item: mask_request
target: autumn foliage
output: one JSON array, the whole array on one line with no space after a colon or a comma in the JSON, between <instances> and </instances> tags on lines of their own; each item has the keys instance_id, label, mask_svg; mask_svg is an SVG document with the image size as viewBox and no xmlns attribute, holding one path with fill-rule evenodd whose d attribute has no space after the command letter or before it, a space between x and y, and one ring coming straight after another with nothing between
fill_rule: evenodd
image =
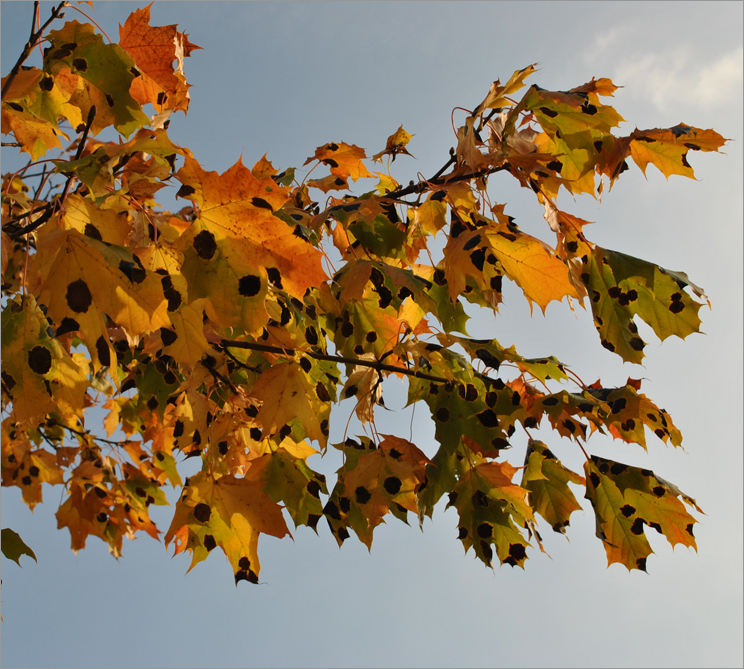
<instances>
[{"instance_id":1,"label":"autumn foliage","mask_svg":"<svg viewBox=\"0 0 744 669\"><path fill-rule=\"evenodd\" d=\"M467 336L465 302L478 305L498 319L504 281L511 281L542 311L553 301L591 309L601 346L632 364L643 360L645 344L635 323L644 320L660 339L698 332L704 292L685 275L597 245L585 236L586 221L556 207L558 191L598 197L633 164L691 178L690 152L718 150L726 141L715 132L683 124L613 136L623 117L605 101L617 87L604 77L562 92L526 85L534 64L494 83L457 130L456 145L431 178L399 185L390 170L396 157L407 156L411 134L400 127L369 163L364 149L333 138L297 168L278 169L264 156L249 169L239 160L223 174L205 171L191 152L168 139L168 125L190 106L183 62L199 48L174 26L151 27L149 7L133 12L119 30L119 44L109 43L95 28L62 2L29 43L43 45L43 68L27 67L28 49L2 82L2 144L29 154L28 166L2 179L2 485L19 487L29 508L41 502L44 483L65 488L57 518L78 551L92 534L119 556L124 538L143 532L191 555L192 567L219 547L229 560L236 581L259 582L258 536L290 536L289 523L315 529L324 518L339 546L353 533L368 546L385 517L425 519L443 499L457 511L459 539L483 561L523 567L529 550L544 550L538 523L564 534L581 495L590 501L609 562L646 570L648 525L674 545L694 546L695 501L652 471L590 455L583 447L594 432L646 447L646 434L677 447L683 441L669 414L644 395L637 379L617 388L585 384L555 357L524 358L512 347ZM434 423L436 444L420 444L377 430L375 408L383 403L383 380L394 375L407 383L408 402L425 404ZM533 193L546 218L544 240L522 232L502 204L492 202L493 179L510 176ZM349 397L367 433L330 446L344 454L334 482L313 470L307 459L326 450L334 406ZM167 485L179 491L170 527L158 529L149 516L150 506L166 504ZM568 470L554 453L571 441L587 455L583 473ZM165 185L174 186L184 208L165 212L156 201ZM504 449L526 443L524 464L519 468L504 459ZM201 460L200 471L183 480L179 468L190 457ZM554 428L550 447L530 434L538 426ZM105 411L104 432L91 427L92 408ZM375 179L373 189L359 193L359 179ZM116 140L98 139L113 127Z\"/></svg>"}]
</instances>

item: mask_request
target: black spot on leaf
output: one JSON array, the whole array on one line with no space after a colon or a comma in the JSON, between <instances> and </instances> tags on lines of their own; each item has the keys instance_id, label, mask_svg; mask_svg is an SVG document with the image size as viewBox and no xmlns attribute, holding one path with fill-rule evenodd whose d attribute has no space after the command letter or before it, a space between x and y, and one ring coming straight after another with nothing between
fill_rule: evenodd
<instances>
[{"instance_id":1,"label":"black spot on leaf","mask_svg":"<svg viewBox=\"0 0 744 669\"><path fill-rule=\"evenodd\" d=\"M271 284L277 288L282 289L283 287L281 275L280 271L274 267L268 267L267 270L268 278Z\"/></svg>"},{"instance_id":2,"label":"black spot on leaf","mask_svg":"<svg viewBox=\"0 0 744 669\"><path fill-rule=\"evenodd\" d=\"M394 476L392 476L385 479L383 486L388 493L392 496L397 494L401 490L402 484L399 478Z\"/></svg>"},{"instance_id":3,"label":"black spot on leaf","mask_svg":"<svg viewBox=\"0 0 744 669\"><path fill-rule=\"evenodd\" d=\"M191 199L191 195L192 195L196 192L194 188L190 186L186 185L182 185L176 194L176 197L187 199Z\"/></svg>"},{"instance_id":4,"label":"black spot on leaf","mask_svg":"<svg viewBox=\"0 0 744 669\"><path fill-rule=\"evenodd\" d=\"M582 113L589 115L595 115L598 111L596 106L588 103L588 101L585 101L581 108Z\"/></svg>"},{"instance_id":5,"label":"black spot on leaf","mask_svg":"<svg viewBox=\"0 0 744 669\"><path fill-rule=\"evenodd\" d=\"M480 540L480 546L486 562L487 566L491 566L493 554L490 544L485 540Z\"/></svg>"},{"instance_id":6,"label":"black spot on leaf","mask_svg":"<svg viewBox=\"0 0 744 669\"><path fill-rule=\"evenodd\" d=\"M493 428L498 427L498 416L493 410L489 408L479 412L476 416L481 424L485 427L489 428Z\"/></svg>"},{"instance_id":7,"label":"black spot on leaf","mask_svg":"<svg viewBox=\"0 0 744 669\"><path fill-rule=\"evenodd\" d=\"M316 394L321 401L326 402L331 400L330 396L326 387L322 382L318 381L316 385L315 390Z\"/></svg>"},{"instance_id":8,"label":"black spot on leaf","mask_svg":"<svg viewBox=\"0 0 744 669\"><path fill-rule=\"evenodd\" d=\"M450 419L450 414L448 409L444 407L440 407L435 414L436 419L441 422L446 422Z\"/></svg>"},{"instance_id":9,"label":"black spot on leaf","mask_svg":"<svg viewBox=\"0 0 744 669\"><path fill-rule=\"evenodd\" d=\"M262 198L257 197L253 197L251 202L255 207L259 208L268 209L269 211L273 211L272 207L267 201Z\"/></svg>"},{"instance_id":10,"label":"black spot on leaf","mask_svg":"<svg viewBox=\"0 0 744 669\"><path fill-rule=\"evenodd\" d=\"M163 327L159 329L161 340L164 346L168 346L172 344L176 341L178 337L177 333L173 329Z\"/></svg>"},{"instance_id":11,"label":"black spot on leaf","mask_svg":"<svg viewBox=\"0 0 744 669\"><path fill-rule=\"evenodd\" d=\"M139 259L137 256L133 256L133 262L122 260L119 264L119 270L134 284L142 283L146 277L146 272Z\"/></svg>"},{"instance_id":12,"label":"black spot on leaf","mask_svg":"<svg viewBox=\"0 0 744 669\"><path fill-rule=\"evenodd\" d=\"M213 234L207 230L203 230L198 234L196 235L193 242L193 246L199 257L205 260L211 259L214 255L217 249L215 238Z\"/></svg>"},{"instance_id":13,"label":"black spot on leaf","mask_svg":"<svg viewBox=\"0 0 744 669\"><path fill-rule=\"evenodd\" d=\"M56 331L56 336L60 336L67 333L81 330L78 322L73 319L66 317L61 320L60 327Z\"/></svg>"},{"instance_id":14,"label":"black spot on leaf","mask_svg":"<svg viewBox=\"0 0 744 669\"><path fill-rule=\"evenodd\" d=\"M612 343L605 339L601 339L601 345L608 350L612 351L613 352L615 351L615 347Z\"/></svg>"},{"instance_id":15,"label":"black spot on leaf","mask_svg":"<svg viewBox=\"0 0 744 669\"><path fill-rule=\"evenodd\" d=\"M630 347L637 351L642 351L645 346L643 340L638 337L634 337L630 339L629 344Z\"/></svg>"},{"instance_id":16,"label":"black spot on leaf","mask_svg":"<svg viewBox=\"0 0 744 669\"><path fill-rule=\"evenodd\" d=\"M107 103L110 108L112 108L115 106L115 102L113 97L108 93L105 93L105 98Z\"/></svg>"},{"instance_id":17,"label":"black spot on leaf","mask_svg":"<svg viewBox=\"0 0 744 669\"><path fill-rule=\"evenodd\" d=\"M193 513L195 517L199 522L204 523L208 522L211 516L211 510L208 504L202 503L198 503L194 509Z\"/></svg>"},{"instance_id":18,"label":"black spot on leaf","mask_svg":"<svg viewBox=\"0 0 744 669\"><path fill-rule=\"evenodd\" d=\"M98 357L101 364L106 367L110 365L111 360L110 355L109 342L101 335L96 341L95 346Z\"/></svg>"},{"instance_id":19,"label":"black spot on leaf","mask_svg":"<svg viewBox=\"0 0 744 669\"><path fill-rule=\"evenodd\" d=\"M92 296L86 282L81 279L79 279L67 285L66 300L68 305L71 310L77 313L86 313L92 302Z\"/></svg>"},{"instance_id":20,"label":"black spot on leaf","mask_svg":"<svg viewBox=\"0 0 744 669\"><path fill-rule=\"evenodd\" d=\"M335 502L329 501L323 509L324 514L329 517L340 522L341 518L339 511L339 509Z\"/></svg>"},{"instance_id":21,"label":"black spot on leaf","mask_svg":"<svg viewBox=\"0 0 744 669\"><path fill-rule=\"evenodd\" d=\"M371 498L371 494L364 486L360 486L355 489L356 500L358 504L366 504Z\"/></svg>"},{"instance_id":22,"label":"black spot on leaf","mask_svg":"<svg viewBox=\"0 0 744 669\"><path fill-rule=\"evenodd\" d=\"M476 268L480 271L484 270L483 269L485 260L486 252L486 248L479 248L471 253L470 256L471 261Z\"/></svg>"},{"instance_id":23,"label":"black spot on leaf","mask_svg":"<svg viewBox=\"0 0 744 669\"><path fill-rule=\"evenodd\" d=\"M626 504L620 508L620 510L624 517L628 518L633 515L636 511L636 510L633 506L629 504Z\"/></svg>"},{"instance_id":24,"label":"black spot on leaf","mask_svg":"<svg viewBox=\"0 0 744 669\"><path fill-rule=\"evenodd\" d=\"M318 335L316 330L314 326L308 326L305 330L305 338L307 342L311 345L317 345L319 341Z\"/></svg>"},{"instance_id":25,"label":"black spot on leaf","mask_svg":"<svg viewBox=\"0 0 744 669\"><path fill-rule=\"evenodd\" d=\"M344 514L348 514L350 510L351 506L351 500L347 497L343 496L339 498L339 508Z\"/></svg>"},{"instance_id":26,"label":"black spot on leaf","mask_svg":"<svg viewBox=\"0 0 744 669\"><path fill-rule=\"evenodd\" d=\"M643 526L645 522L642 518L638 517L634 521L630 528L631 532L636 535L641 535L643 532ZM621 511L625 508L626 507L622 507ZM631 509L634 507L630 507ZM635 511L635 509L632 510Z\"/></svg>"},{"instance_id":27,"label":"black spot on leaf","mask_svg":"<svg viewBox=\"0 0 744 669\"><path fill-rule=\"evenodd\" d=\"M526 557L526 553L525 546L521 544L515 543L509 544L509 556L516 560L517 562L521 562Z\"/></svg>"},{"instance_id":28,"label":"black spot on leaf","mask_svg":"<svg viewBox=\"0 0 744 669\"><path fill-rule=\"evenodd\" d=\"M87 236L97 240L98 241L102 241L102 237L98 229L94 225L90 223L86 223L84 230L84 234Z\"/></svg>"},{"instance_id":29,"label":"black spot on leaf","mask_svg":"<svg viewBox=\"0 0 744 669\"><path fill-rule=\"evenodd\" d=\"M486 539L492 536L493 532L493 527L490 523L484 522L479 524L477 528L477 533L481 538Z\"/></svg>"},{"instance_id":30,"label":"black spot on leaf","mask_svg":"<svg viewBox=\"0 0 744 669\"><path fill-rule=\"evenodd\" d=\"M300 367L307 373L311 372L312 367L312 363L310 361L307 357L302 357L299 362Z\"/></svg>"},{"instance_id":31,"label":"black spot on leaf","mask_svg":"<svg viewBox=\"0 0 744 669\"><path fill-rule=\"evenodd\" d=\"M204 537L203 544L207 551L211 552L217 545L216 541L213 535L207 533Z\"/></svg>"},{"instance_id":32,"label":"black spot on leaf","mask_svg":"<svg viewBox=\"0 0 744 669\"><path fill-rule=\"evenodd\" d=\"M50 351L46 347L40 346L36 346L28 352L28 364L32 371L43 376L50 371L52 364L52 356Z\"/></svg>"},{"instance_id":33,"label":"black spot on leaf","mask_svg":"<svg viewBox=\"0 0 744 669\"><path fill-rule=\"evenodd\" d=\"M598 474L595 473L597 472L591 472L589 477L593 487L595 488L599 486L600 482L600 478Z\"/></svg>"},{"instance_id":34,"label":"black spot on leaf","mask_svg":"<svg viewBox=\"0 0 744 669\"><path fill-rule=\"evenodd\" d=\"M73 67L77 70L81 72L86 72L88 68L88 62L83 58L75 58L72 62Z\"/></svg>"},{"instance_id":35,"label":"black spot on leaf","mask_svg":"<svg viewBox=\"0 0 744 669\"><path fill-rule=\"evenodd\" d=\"M558 116L558 112L552 110L546 107L540 107L539 111L550 118L554 118Z\"/></svg>"},{"instance_id":36,"label":"black spot on leaf","mask_svg":"<svg viewBox=\"0 0 744 669\"><path fill-rule=\"evenodd\" d=\"M240 295L247 297L252 297L258 294L261 289L261 282L260 277L253 275L245 275L239 279L238 288Z\"/></svg>"},{"instance_id":37,"label":"black spot on leaf","mask_svg":"<svg viewBox=\"0 0 744 669\"><path fill-rule=\"evenodd\" d=\"M319 499L319 495L321 488L319 483L314 480L310 480L306 485L306 489L310 495L318 499Z\"/></svg>"}]
</instances>

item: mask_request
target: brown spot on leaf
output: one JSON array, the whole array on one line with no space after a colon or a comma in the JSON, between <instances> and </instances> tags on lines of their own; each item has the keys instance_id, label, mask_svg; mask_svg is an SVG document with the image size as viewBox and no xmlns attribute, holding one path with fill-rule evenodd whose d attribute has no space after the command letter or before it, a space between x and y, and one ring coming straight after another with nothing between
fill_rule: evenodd
<instances>
[{"instance_id":1,"label":"brown spot on leaf","mask_svg":"<svg viewBox=\"0 0 744 669\"><path fill-rule=\"evenodd\" d=\"M436 419L441 422L447 422L450 418L450 414L448 409L444 407L440 407L435 414Z\"/></svg>"}]
</instances>

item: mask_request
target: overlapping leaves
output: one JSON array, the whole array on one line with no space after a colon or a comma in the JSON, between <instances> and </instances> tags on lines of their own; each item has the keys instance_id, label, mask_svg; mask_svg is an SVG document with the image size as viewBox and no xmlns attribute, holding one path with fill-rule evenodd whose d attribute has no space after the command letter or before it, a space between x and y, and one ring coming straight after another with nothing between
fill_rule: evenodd
<instances>
[{"instance_id":1,"label":"overlapping leaves","mask_svg":"<svg viewBox=\"0 0 744 669\"><path fill-rule=\"evenodd\" d=\"M694 548L692 499L647 470L591 456L581 477L556 458L557 444L537 441L529 431L544 426L582 446L595 431L646 448L646 429L676 447L683 440L671 417L640 391L640 380L609 389L599 383L566 388L579 378L554 356L526 357L495 339L468 338L466 301L499 313L504 276L543 311L553 302L588 299L602 345L633 364L642 361L644 345L633 318L645 321L660 339L699 332L702 291L685 274L591 244L584 234L586 222L556 208L557 192L601 194L604 176L613 184L632 159L644 173L651 163L666 175L693 176L688 151L717 151L725 140L715 132L685 125L612 136L623 117L600 100L617 90L609 79L597 79L562 93L532 86L517 100L535 66L516 71L503 86L498 79L458 129L451 157L436 175L402 187L388 171L369 192L351 192L356 182L372 177L363 148L337 140L321 145L308 160L303 183L294 167L280 172L264 156L249 170L240 159L223 174L206 171L188 149L172 143L166 129L173 111L188 112L189 92L183 60L198 48L175 26L150 26L149 7L135 11L120 29L120 44L106 44L90 25L72 21L49 33L43 68L21 69L3 80L3 128L34 161L71 140L59 127L68 121L80 145L54 157L63 195L44 199L17 175L3 178L3 365L2 482L19 487L30 508L42 501L42 484L64 484L68 493L57 513L58 526L69 529L74 551L99 536L118 557L124 536L160 534L147 509L165 502L164 485L182 488L165 541L191 556L191 568L219 547L230 562L235 581L259 582L258 536L288 536L286 519L315 530L324 517L340 546L352 532L370 548L375 530L390 514L406 523L410 512L423 521L445 495L456 511L459 540L483 562L524 566L529 545L542 546L538 522L564 534L574 511L581 508L570 486L585 487L609 561L644 570L651 551L642 529L651 525L671 542ZM424 401L435 425L434 445L378 433L375 422L389 376L407 382L409 405ZM504 170L536 194L556 243L522 232L501 205L488 200L488 178ZM335 444L344 460L332 486L307 461L326 450L334 403L352 399L352 410L370 434ZM372 159L409 157L413 135L400 126ZM518 427L530 434L520 483L504 454L519 442ZM176 182L184 208L174 213L157 209L160 190ZM86 426L86 410L102 397L107 440ZM202 471L182 481L178 466L184 458L200 458ZM124 137L116 142L92 138L110 125ZM150 103L156 111L151 120L142 109Z\"/></svg>"}]
</instances>

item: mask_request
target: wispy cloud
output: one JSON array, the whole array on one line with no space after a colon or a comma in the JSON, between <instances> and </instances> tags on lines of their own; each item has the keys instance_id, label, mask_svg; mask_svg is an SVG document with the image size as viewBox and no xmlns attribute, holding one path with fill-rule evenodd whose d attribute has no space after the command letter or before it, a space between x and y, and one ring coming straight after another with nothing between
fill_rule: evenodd
<instances>
[{"instance_id":1,"label":"wispy cloud","mask_svg":"<svg viewBox=\"0 0 744 669\"><path fill-rule=\"evenodd\" d=\"M670 47L659 50L636 48L626 40L628 32L620 28L616 28L597 38L585 55L586 60L602 67L604 72L609 72L615 84L622 85L632 82L632 90L627 91L631 97L643 98L651 102L660 112L668 112L681 106L695 104L703 108L710 108L740 99L744 74L744 50L741 46L717 55L695 52L686 47Z\"/></svg>"}]
</instances>

